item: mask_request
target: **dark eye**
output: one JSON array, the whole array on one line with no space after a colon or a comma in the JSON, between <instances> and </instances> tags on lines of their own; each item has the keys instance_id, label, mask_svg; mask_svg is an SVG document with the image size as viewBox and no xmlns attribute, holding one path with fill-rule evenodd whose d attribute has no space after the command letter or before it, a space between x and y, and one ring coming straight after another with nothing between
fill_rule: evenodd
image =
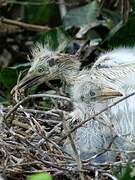
<instances>
[{"instance_id":1,"label":"dark eye","mask_svg":"<svg viewBox=\"0 0 135 180\"><path fill-rule=\"evenodd\" d=\"M91 91L90 92L90 96L95 96L97 94L95 92Z\"/></svg>"},{"instance_id":2,"label":"dark eye","mask_svg":"<svg viewBox=\"0 0 135 180\"><path fill-rule=\"evenodd\" d=\"M39 74L40 73L44 72L44 67L39 67L38 70Z\"/></svg>"}]
</instances>

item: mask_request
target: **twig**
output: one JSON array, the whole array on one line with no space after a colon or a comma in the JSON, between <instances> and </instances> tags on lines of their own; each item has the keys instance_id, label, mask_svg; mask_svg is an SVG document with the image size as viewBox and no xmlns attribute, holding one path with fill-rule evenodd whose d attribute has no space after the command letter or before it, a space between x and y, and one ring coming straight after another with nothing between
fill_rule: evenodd
<instances>
[{"instance_id":1,"label":"twig","mask_svg":"<svg viewBox=\"0 0 135 180\"><path fill-rule=\"evenodd\" d=\"M39 155L41 156L42 154L42 157L46 157L44 156L48 154L44 151L40 149L36 146L34 145L22 136L16 133L12 130L10 130L10 133L15 137L20 139L20 141L24 143L26 147L27 144L27 148L30 149L32 148L32 150L37 150ZM50 165L51 166L59 169L59 168L63 170L67 170L66 169L57 165L56 163L44 160L43 160L40 158L36 159L38 158L35 159L39 161L46 165ZM49 143L49 139L46 138L46 139ZM35 156L33 157L35 158Z\"/></svg>"},{"instance_id":2,"label":"twig","mask_svg":"<svg viewBox=\"0 0 135 180\"><path fill-rule=\"evenodd\" d=\"M72 133L77 129L87 122L91 120L102 113L106 111L114 106L127 99L130 97L135 95L135 92L132 93L124 97L113 103L107 107L96 113L94 115L87 119L83 121L76 126L69 132L68 133L68 134L63 137L62 137L60 141L61 141L67 137L70 133Z\"/></svg>"},{"instance_id":3,"label":"twig","mask_svg":"<svg viewBox=\"0 0 135 180\"><path fill-rule=\"evenodd\" d=\"M67 11L66 7L65 2L64 0L59 0L59 6L61 17L62 19L64 17Z\"/></svg>"},{"instance_id":4,"label":"twig","mask_svg":"<svg viewBox=\"0 0 135 180\"><path fill-rule=\"evenodd\" d=\"M32 94L34 95L29 95L17 103L5 116L5 119L7 119L20 105L29 100L33 98L47 97L57 99L65 100L69 102L71 102L70 98L65 97L56 95L44 94Z\"/></svg>"},{"instance_id":5,"label":"twig","mask_svg":"<svg viewBox=\"0 0 135 180\"><path fill-rule=\"evenodd\" d=\"M125 23L126 22L127 22L131 8L130 7L130 0L121 0L121 15Z\"/></svg>"},{"instance_id":6,"label":"twig","mask_svg":"<svg viewBox=\"0 0 135 180\"><path fill-rule=\"evenodd\" d=\"M113 180L119 180L117 178L112 175L108 173L103 173L104 176L107 176Z\"/></svg>"},{"instance_id":7,"label":"twig","mask_svg":"<svg viewBox=\"0 0 135 180\"><path fill-rule=\"evenodd\" d=\"M47 2L45 1L41 2L43 1L40 2L36 1L38 2L30 1L32 2L27 1L23 1L11 0L7 0L7 3L14 4L25 5L29 5L38 6L50 4L63 4L61 2L53 1L54 0ZM68 2L64 4L69 7L81 5L80 4L79 2Z\"/></svg>"},{"instance_id":8,"label":"twig","mask_svg":"<svg viewBox=\"0 0 135 180\"><path fill-rule=\"evenodd\" d=\"M68 133L68 137L70 141L71 146L74 152L76 159L77 166L79 171L80 179L83 180L84 180L84 176L82 172L81 173L82 168L82 164L80 159L80 155L78 153L75 143L71 134L72 133ZM65 132L69 132L70 130L68 126L64 117L63 113L61 113L61 118L63 122L63 126L65 130Z\"/></svg>"},{"instance_id":9,"label":"twig","mask_svg":"<svg viewBox=\"0 0 135 180\"><path fill-rule=\"evenodd\" d=\"M30 127L27 123L23 123L18 121L19 120L13 120L12 124L20 127L25 129L29 129Z\"/></svg>"},{"instance_id":10,"label":"twig","mask_svg":"<svg viewBox=\"0 0 135 180\"><path fill-rule=\"evenodd\" d=\"M25 112L37 114L42 114L56 117L58 118L60 116L58 114L51 111L51 110L46 111L44 110L32 109L22 108L24 109L20 108L19 108L18 107L17 112ZM1 107L0 106L0 110L4 111L3 115L5 113L7 112L5 111L9 111L13 108ZM49 122L59 123L58 122L58 121L49 120ZM45 121L47 121L46 119Z\"/></svg>"},{"instance_id":11,"label":"twig","mask_svg":"<svg viewBox=\"0 0 135 180\"><path fill-rule=\"evenodd\" d=\"M33 31L39 32L42 31L46 31L50 30L50 28L46 26L36 25L26 23L15 20L13 20L5 18L1 18L0 21L1 23L6 24L17 26L28 30Z\"/></svg>"},{"instance_id":12,"label":"twig","mask_svg":"<svg viewBox=\"0 0 135 180\"><path fill-rule=\"evenodd\" d=\"M60 123L55 126L54 127L54 128L49 131L46 136L47 138L51 138L50 137L62 124L63 123Z\"/></svg>"},{"instance_id":13,"label":"twig","mask_svg":"<svg viewBox=\"0 0 135 180\"><path fill-rule=\"evenodd\" d=\"M34 113L38 114L38 113L47 115L52 116L59 117L59 115L54 113L50 111L46 111L34 109L27 109L23 108L23 109L20 108L16 110L19 112L23 112Z\"/></svg>"}]
</instances>

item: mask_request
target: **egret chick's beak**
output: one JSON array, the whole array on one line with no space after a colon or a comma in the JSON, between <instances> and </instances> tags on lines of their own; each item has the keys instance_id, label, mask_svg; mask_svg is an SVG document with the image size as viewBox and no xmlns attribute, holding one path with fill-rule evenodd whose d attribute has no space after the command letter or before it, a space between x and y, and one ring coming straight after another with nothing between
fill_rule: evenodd
<instances>
[{"instance_id":1,"label":"egret chick's beak","mask_svg":"<svg viewBox=\"0 0 135 180\"><path fill-rule=\"evenodd\" d=\"M98 93L97 97L102 99L103 100L111 99L114 98L118 97L123 96L122 93L121 93L118 91L114 89L109 87L106 87L102 89L100 93Z\"/></svg>"},{"instance_id":2,"label":"egret chick's beak","mask_svg":"<svg viewBox=\"0 0 135 180\"><path fill-rule=\"evenodd\" d=\"M37 85L43 82L43 79L44 75L33 75L30 74L26 75L12 90L11 91L11 95L13 95L14 94L16 90L21 89L23 88L24 90L32 86L33 85L37 84Z\"/></svg>"}]
</instances>

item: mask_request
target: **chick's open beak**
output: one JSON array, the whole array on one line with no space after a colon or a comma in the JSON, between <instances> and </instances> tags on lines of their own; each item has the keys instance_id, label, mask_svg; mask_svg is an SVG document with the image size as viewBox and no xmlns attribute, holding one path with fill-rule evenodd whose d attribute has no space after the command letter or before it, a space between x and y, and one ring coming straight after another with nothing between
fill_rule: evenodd
<instances>
[{"instance_id":1,"label":"chick's open beak","mask_svg":"<svg viewBox=\"0 0 135 180\"><path fill-rule=\"evenodd\" d=\"M118 97L121 96L123 96L121 95L123 94L118 91L109 87L104 87L106 88L103 88L98 96L99 97L103 99L101 100L105 100Z\"/></svg>"},{"instance_id":2,"label":"chick's open beak","mask_svg":"<svg viewBox=\"0 0 135 180\"><path fill-rule=\"evenodd\" d=\"M40 75L28 75L24 77L11 91L11 95L13 95L16 90L24 88L22 89L26 90L24 89L31 87L32 85L39 84L42 82L42 77L44 76Z\"/></svg>"}]
</instances>

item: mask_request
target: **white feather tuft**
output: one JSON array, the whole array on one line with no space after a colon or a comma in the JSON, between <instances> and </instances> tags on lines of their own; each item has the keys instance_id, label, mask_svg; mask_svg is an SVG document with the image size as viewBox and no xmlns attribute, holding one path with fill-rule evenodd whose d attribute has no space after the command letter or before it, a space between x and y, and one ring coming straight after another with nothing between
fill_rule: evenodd
<instances>
[{"instance_id":1,"label":"white feather tuft","mask_svg":"<svg viewBox=\"0 0 135 180\"><path fill-rule=\"evenodd\" d=\"M39 57L49 56L50 57L56 55L56 54L61 52L65 47L66 46L66 42L64 40L63 43L59 44L59 47L58 45L57 49L54 50L50 48L48 44L39 43L38 41L35 45L34 44L31 50L32 59L35 61L38 59L39 59Z\"/></svg>"},{"instance_id":2,"label":"white feather tuft","mask_svg":"<svg viewBox=\"0 0 135 180\"><path fill-rule=\"evenodd\" d=\"M31 54L33 58L34 62L35 61L39 59L39 57L49 56L50 57L56 53L56 52L48 48L45 44L41 43L37 43L32 47L31 52Z\"/></svg>"}]
</instances>

